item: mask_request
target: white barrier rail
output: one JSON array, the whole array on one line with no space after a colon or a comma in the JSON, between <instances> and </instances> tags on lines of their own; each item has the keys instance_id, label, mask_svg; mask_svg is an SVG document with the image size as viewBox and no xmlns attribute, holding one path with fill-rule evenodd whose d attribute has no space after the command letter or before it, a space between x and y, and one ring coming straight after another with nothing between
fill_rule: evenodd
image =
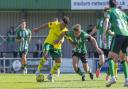
<instances>
[{"instance_id":1,"label":"white barrier rail","mask_svg":"<svg viewBox=\"0 0 128 89\"><path fill-rule=\"evenodd\" d=\"M5 58L0 58L0 71L1 69L3 73L8 73L8 69L10 72L12 68L12 65L13 61L17 60L21 60L21 58L7 58L3 57ZM70 58L62 58L62 62L61 66L60 71L64 73L73 73L74 71L72 67L72 59ZM29 72L36 71L37 67L39 63L40 58L27 58L27 60L28 68ZM88 58L88 62L90 66L92 69L92 71L95 71L96 67L96 66L95 60L98 60L98 58ZM43 67L45 71L49 71L51 68L53 64L53 62L54 61L50 60L49 61L48 60L44 66L46 67ZM82 64L80 61L79 65L82 69ZM50 59L52 58L47 58Z\"/></svg>"},{"instance_id":2,"label":"white barrier rail","mask_svg":"<svg viewBox=\"0 0 128 89\"><path fill-rule=\"evenodd\" d=\"M9 70L10 73L12 70L12 65L13 61L17 60L21 60L21 58L8 58L2 57L4 58L0 58L0 73L2 70L3 73L7 73L8 71L6 70ZM29 70L34 70L32 71L36 70L37 67L39 63L40 58L27 58L28 71ZM50 59L49 61L50 58L47 59L49 60L45 63L44 67L45 66L44 68L47 68L44 70L47 70L48 67L49 69L53 66L50 65L52 65L52 61Z\"/></svg>"}]
</instances>

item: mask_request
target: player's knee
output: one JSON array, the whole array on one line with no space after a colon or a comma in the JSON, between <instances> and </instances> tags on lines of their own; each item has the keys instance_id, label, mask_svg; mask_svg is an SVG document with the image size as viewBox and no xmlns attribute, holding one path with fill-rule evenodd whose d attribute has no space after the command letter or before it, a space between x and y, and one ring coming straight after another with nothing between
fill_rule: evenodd
<instances>
[{"instance_id":1,"label":"player's knee","mask_svg":"<svg viewBox=\"0 0 128 89\"><path fill-rule=\"evenodd\" d=\"M87 64L89 62L86 60L82 60L83 65L84 64Z\"/></svg>"},{"instance_id":2,"label":"player's knee","mask_svg":"<svg viewBox=\"0 0 128 89\"><path fill-rule=\"evenodd\" d=\"M108 57L110 58L117 59L118 57L119 56L115 53L111 52L109 52Z\"/></svg>"},{"instance_id":3,"label":"player's knee","mask_svg":"<svg viewBox=\"0 0 128 89\"><path fill-rule=\"evenodd\" d=\"M99 48L96 49L98 53L98 55L101 55L105 53Z\"/></svg>"},{"instance_id":4,"label":"player's knee","mask_svg":"<svg viewBox=\"0 0 128 89\"><path fill-rule=\"evenodd\" d=\"M43 55L43 56L46 60L48 56L48 52L44 52Z\"/></svg>"},{"instance_id":5,"label":"player's knee","mask_svg":"<svg viewBox=\"0 0 128 89\"><path fill-rule=\"evenodd\" d=\"M81 57L81 61L83 64L87 64L88 62L86 58L87 57Z\"/></svg>"},{"instance_id":6,"label":"player's knee","mask_svg":"<svg viewBox=\"0 0 128 89\"><path fill-rule=\"evenodd\" d=\"M42 65L45 61L46 60L41 60L40 62Z\"/></svg>"},{"instance_id":7,"label":"player's knee","mask_svg":"<svg viewBox=\"0 0 128 89\"><path fill-rule=\"evenodd\" d=\"M55 63L56 63L60 64L61 62L61 58L53 58L55 59Z\"/></svg>"},{"instance_id":8,"label":"player's knee","mask_svg":"<svg viewBox=\"0 0 128 89\"><path fill-rule=\"evenodd\" d=\"M99 55L100 64L103 65L105 61L104 54L100 54L102 55Z\"/></svg>"}]
</instances>

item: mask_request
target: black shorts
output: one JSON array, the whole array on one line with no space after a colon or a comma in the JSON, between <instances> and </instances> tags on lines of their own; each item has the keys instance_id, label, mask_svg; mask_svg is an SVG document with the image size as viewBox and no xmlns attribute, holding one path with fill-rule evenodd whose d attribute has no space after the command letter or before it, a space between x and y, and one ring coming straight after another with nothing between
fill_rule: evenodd
<instances>
[{"instance_id":1,"label":"black shorts","mask_svg":"<svg viewBox=\"0 0 128 89\"><path fill-rule=\"evenodd\" d=\"M21 58L23 54L27 55L28 51L29 50L24 49L23 51L19 51L19 55Z\"/></svg>"},{"instance_id":2,"label":"black shorts","mask_svg":"<svg viewBox=\"0 0 128 89\"><path fill-rule=\"evenodd\" d=\"M110 51L114 52L118 54L120 53L120 51L121 49L123 53L126 53L126 49L128 45L128 36L116 35L117 36L113 37L110 49Z\"/></svg>"},{"instance_id":3,"label":"black shorts","mask_svg":"<svg viewBox=\"0 0 128 89\"><path fill-rule=\"evenodd\" d=\"M109 49L105 49L101 48L104 53L105 57L108 57L108 54L110 50Z\"/></svg>"},{"instance_id":4,"label":"black shorts","mask_svg":"<svg viewBox=\"0 0 128 89\"><path fill-rule=\"evenodd\" d=\"M73 52L72 58L73 56L77 56L82 62L83 63L87 63L88 62L86 58L88 56L84 53Z\"/></svg>"}]
</instances>

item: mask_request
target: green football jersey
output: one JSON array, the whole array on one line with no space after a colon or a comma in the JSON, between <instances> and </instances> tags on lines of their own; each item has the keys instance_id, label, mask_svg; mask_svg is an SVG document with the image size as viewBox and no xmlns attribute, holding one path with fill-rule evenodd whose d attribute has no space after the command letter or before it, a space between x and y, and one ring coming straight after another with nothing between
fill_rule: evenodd
<instances>
[{"instance_id":1,"label":"green football jersey","mask_svg":"<svg viewBox=\"0 0 128 89\"><path fill-rule=\"evenodd\" d=\"M112 36L107 33L106 32L106 36L104 40L103 39L103 34L105 31L103 23L104 25L104 18L102 16L98 21L96 27L98 31L97 34L97 42L99 47L105 49L109 49L111 44L112 38Z\"/></svg>"},{"instance_id":2,"label":"green football jersey","mask_svg":"<svg viewBox=\"0 0 128 89\"><path fill-rule=\"evenodd\" d=\"M113 31L115 34L116 35L128 36L128 18L126 14L124 12L117 8L111 8L108 12L106 17L110 19L109 20L113 29Z\"/></svg>"},{"instance_id":3,"label":"green football jersey","mask_svg":"<svg viewBox=\"0 0 128 89\"><path fill-rule=\"evenodd\" d=\"M83 53L87 53L86 43L88 38L88 34L82 30L79 38L75 37L74 32L72 31L67 32L66 36L73 41L73 42L76 46L77 47L73 49L73 52Z\"/></svg>"},{"instance_id":4,"label":"green football jersey","mask_svg":"<svg viewBox=\"0 0 128 89\"><path fill-rule=\"evenodd\" d=\"M31 34L31 30L29 29L17 29L16 36L17 39L20 39L20 43L18 45L18 50L21 51L28 50L29 46L29 38Z\"/></svg>"}]
</instances>

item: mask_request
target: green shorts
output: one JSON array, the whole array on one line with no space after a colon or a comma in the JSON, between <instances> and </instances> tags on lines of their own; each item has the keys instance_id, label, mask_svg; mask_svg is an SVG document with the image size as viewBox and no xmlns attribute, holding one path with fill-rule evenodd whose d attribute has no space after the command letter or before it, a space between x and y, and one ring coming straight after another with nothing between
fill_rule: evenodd
<instances>
[{"instance_id":1,"label":"green shorts","mask_svg":"<svg viewBox=\"0 0 128 89\"><path fill-rule=\"evenodd\" d=\"M124 53L128 53L126 51L128 44L128 36L115 35L117 36L113 37L112 43L111 44L110 51L114 52L118 54L119 54L122 49L123 54Z\"/></svg>"},{"instance_id":2,"label":"green shorts","mask_svg":"<svg viewBox=\"0 0 128 89\"><path fill-rule=\"evenodd\" d=\"M48 43L45 43L43 47L43 52L47 52L46 51L50 54L53 59L53 60L57 58L61 58L62 57L62 53L61 49L55 49L54 46Z\"/></svg>"}]
</instances>

